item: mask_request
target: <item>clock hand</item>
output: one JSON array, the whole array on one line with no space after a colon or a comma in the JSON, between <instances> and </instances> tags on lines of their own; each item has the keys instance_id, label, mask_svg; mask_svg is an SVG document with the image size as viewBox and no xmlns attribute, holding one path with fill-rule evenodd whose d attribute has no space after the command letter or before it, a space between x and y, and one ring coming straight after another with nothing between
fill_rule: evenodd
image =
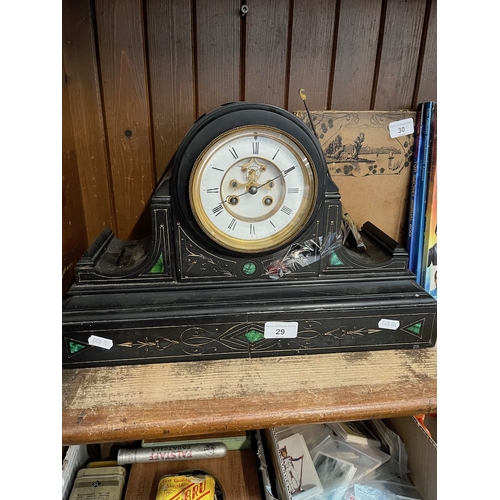
<instances>
[{"instance_id":1,"label":"clock hand","mask_svg":"<svg viewBox=\"0 0 500 500\"><path fill-rule=\"evenodd\" d=\"M248 190L244 190L246 191L242 193L237 195L236 194L228 195L225 200L222 200L222 204L227 203L231 203L229 204L236 205L238 202L238 198L249 192ZM247 187L249 183L245 184L242 184L235 180L234 180L230 182L231 187L236 188L242 187L243 186Z\"/></svg>"},{"instance_id":2,"label":"clock hand","mask_svg":"<svg viewBox=\"0 0 500 500\"><path fill-rule=\"evenodd\" d=\"M234 205L235 205L238 203L238 199L242 196L249 193L251 191L246 191L238 195L228 195L225 200L222 200L221 204L228 203Z\"/></svg>"},{"instance_id":3,"label":"clock hand","mask_svg":"<svg viewBox=\"0 0 500 500\"><path fill-rule=\"evenodd\" d=\"M272 182L278 178L283 176L284 177L290 172L296 168L296 166L293 166L282 172L277 176L256 187L258 189L262 187L271 182Z\"/></svg>"},{"instance_id":4,"label":"clock hand","mask_svg":"<svg viewBox=\"0 0 500 500\"><path fill-rule=\"evenodd\" d=\"M277 176L267 181L262 184L257 186L253 185L248 188L245 192L238 195L230 195L224 200L221 202L224 203L237 204L240 197L244 195L249 193L253 195L257 193L260 188L272 182L280 177L284 177L290 172L296 168L296 166L293 166L282 172Z\"/></svg>"}]
</instances>

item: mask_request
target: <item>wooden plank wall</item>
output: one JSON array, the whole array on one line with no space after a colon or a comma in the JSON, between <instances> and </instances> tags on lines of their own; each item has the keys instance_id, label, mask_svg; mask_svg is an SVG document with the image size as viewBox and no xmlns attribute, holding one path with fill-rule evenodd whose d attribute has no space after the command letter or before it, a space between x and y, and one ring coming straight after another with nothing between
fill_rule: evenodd
<instances>
[{"instance_id":1,"label":"wooden plank wall","mask_svg":"<svg viewBox=\"0 0 500 500\"><path fill-rule=\"evenodd\" d=\"M63 0L62 33L63 95L63 294L71 282L74 266L81 254L105 227L110 227L118 238L130 241L150 233L149 203L154 188L165 172L182 138L197 117L222 103L239 100L271 103L292 111L304 109L298 89L305 88L309 109L366 110L416 109L418 102L437 99L437 47L436 0L247 0L248 12L242 16L241 0Z\"/></svg>"}]
</instances>

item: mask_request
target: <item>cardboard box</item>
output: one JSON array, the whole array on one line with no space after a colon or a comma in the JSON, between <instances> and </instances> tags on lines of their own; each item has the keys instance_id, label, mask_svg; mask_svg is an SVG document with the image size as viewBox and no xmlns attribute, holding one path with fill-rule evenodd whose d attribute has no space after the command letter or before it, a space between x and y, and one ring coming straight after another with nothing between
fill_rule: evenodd
<instances>
[{"instance_id":1,"label":"cardboard box","mask_svg":"<svg viewBox=\"0 0 500 500\"><path fill-rule=\"evenodd\" d=\"M408 467L410 471L409 478L418 491L422 500L437 500L437 444L428 434L414 417L403 417L399 418L387 419L383 422L392 430L398 434L405 445L408 456ZM272 491L266 493L266 500L295 500L286 487L287 481L284 476L284 464L280 462L278 446L274 430L264 430L263 435L264 448L269 457L268 463L272 466L266 468L271 484L275 484Z\"/></svg>"},{"instance_id":2,"label":"cardboard box","mask_svg":"<svg viewBox=\"0 0 500 500\"><path fill-rule=\"evenodd\" d=\"M416 115L415 111L311 111L314 128L324 151L330 175L340 192L343 210L348 213L359 229L368 220L406 248L408 210L410 193L414 136L413 132L393 138L390 132L390 125L403 120L411 120L414 125ZM311 126L307 112L302 111L294 113L300 120ZM413 129L406 126L405 131Z\"/></svg>"},{"instance_id":3,"label":"cardboard box","mask_svg":"<svg viewBox=\"0 0 500 500\"><path fill-rule=\"evenodd\" d=\"M388 423L396 433L400 436L406 447L408 455L408 467L411 471L410 478L413 483L417 488L423 500L437 500L437 444L435 440L430 437L415 418L410 417L388 419Z\"/></svg>"}]
</instances>

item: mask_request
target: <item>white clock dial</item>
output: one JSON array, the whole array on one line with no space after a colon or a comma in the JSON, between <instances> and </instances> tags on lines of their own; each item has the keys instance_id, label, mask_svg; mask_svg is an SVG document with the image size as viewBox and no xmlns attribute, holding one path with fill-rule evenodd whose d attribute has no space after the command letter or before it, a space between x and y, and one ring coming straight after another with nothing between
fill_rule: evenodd
<instances>
[{"instance_id":1,"label":"white clock dial","mask_svg":"<svg viewBox=\"0 0 500 500\"><path fill-rule=\"evenodd\" d=\"M227 248L242 252L262 252L278 247L293 238L309 218L315 203L317 179L308 154L292 137L277 129L263 126L244 126L229 131L214 140L199 156L192 170L189 186L190 203L194 215L200 226L210 238Z\"/></svg>"}]
</instances>

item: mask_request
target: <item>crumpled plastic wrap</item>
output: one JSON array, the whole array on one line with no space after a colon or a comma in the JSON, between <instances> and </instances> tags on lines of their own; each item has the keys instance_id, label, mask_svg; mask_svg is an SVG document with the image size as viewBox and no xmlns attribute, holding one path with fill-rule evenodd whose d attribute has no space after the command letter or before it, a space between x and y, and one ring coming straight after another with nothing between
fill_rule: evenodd
<instances>
[{"instance_id":1,"label":"crumpled plastic wrap","mask_svg":"<svg viewBox=\"0 0 500 500\"><path fill-rule=\"evenodd\" d=\"M276 260L267 266L266 273L271 279L278 279L295 271L300 268L308 266L328 255L334 252L343 245L343 232L339 230L317 238L306 240L300 243L295 243L288 248L282 258Z\"/></svg>"}]
</instances>

